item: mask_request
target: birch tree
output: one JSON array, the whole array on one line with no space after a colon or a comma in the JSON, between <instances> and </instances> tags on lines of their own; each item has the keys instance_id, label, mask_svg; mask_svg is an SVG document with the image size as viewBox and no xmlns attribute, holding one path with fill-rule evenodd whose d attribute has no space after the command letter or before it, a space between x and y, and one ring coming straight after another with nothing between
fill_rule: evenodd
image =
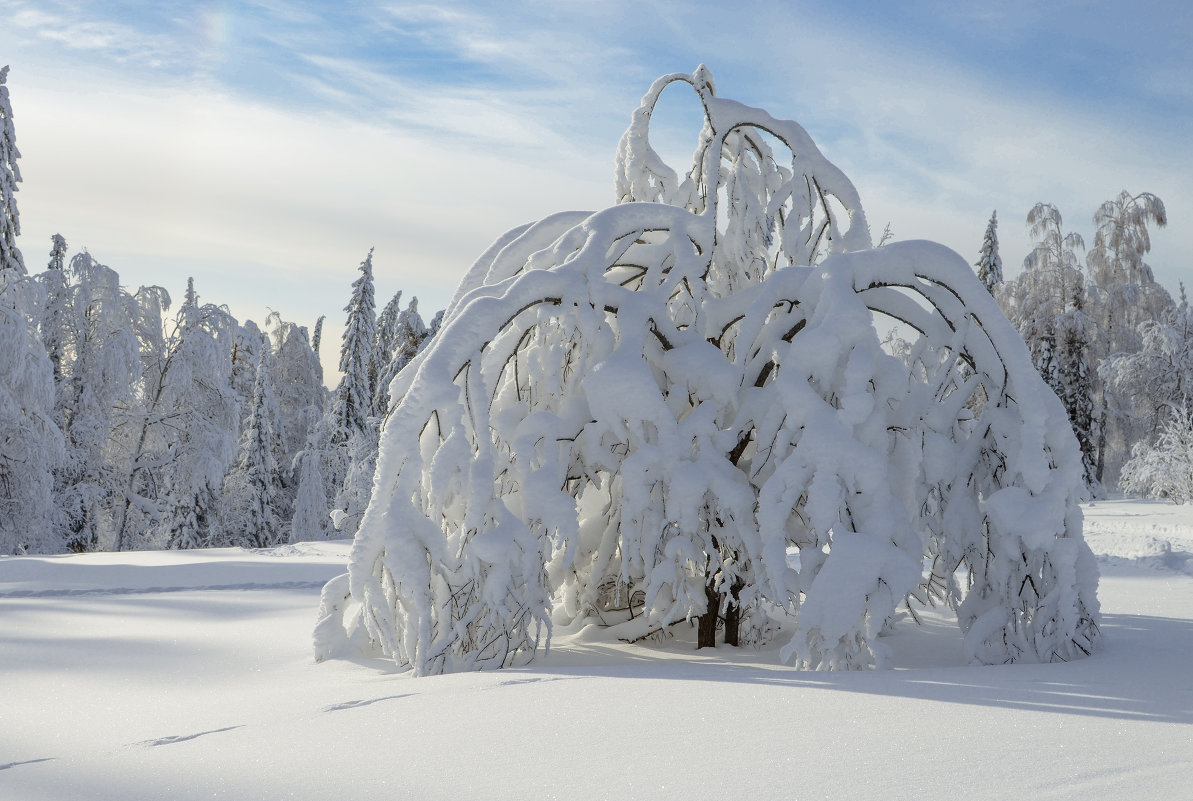
<instances>
[{"instance_id":1,"label":"birch tree","mask_svg":"<svg viewBox=\"0 0 1193 801\"><path fill-rule=\"evenodd\" d=\"M694 73L664 76L650 88L618 147L615 206L596 213L560 213L502 236L464 276L433 342L391 384L394 407L383 430L373 498L357 532L348 574L325 586L315 654L380 653L420 674L521 664L531 658L557 623L595 622L630 640L664 635L683 620L698 621L697 645L759 643L784 627L783 660L804 668L855 668L887 665L890 654L879 636L910 597L937 598L955 608L967 658L976 663L1070 659L1097 647L1096 565L1081 536L1081 457L1063 408L1035 371L1024 345L964 259L936 244L909 241L873 249L857 191L798 124L717 96L703 66ZM691 170L681 177L649 145L650 116L663 89L690 85L706 113ZM909 367L883 350L875 328L876 313L915 332ZM966 406L980 388L987 400L980 420Z\"/></svg>"},{"instance_id":2,"label":"birch tree","mask_svg":"<svg viewBox=\"0 0 1193 801\"><path fill-rule=\"evenodd\" d=\"M1160 198L1146 192L1134 195L1124 190L1117 197L1102 204L1094 215L1096 229L1093 247L1088 258L1091 276L1091 314L1099 333L1091 345L1091 356L1097 365L1115 356L1137 354L1142 347L1141 325L1160 321L1175 307L1171 296L1155 279L1144 258L1151 248L1150 227L1163 228L1167 223L1166 209ZM1106 387L1097 379L1094 400L1099 432L1096 459L1097 477L1112 484L1135 442L1153 437L1157 420L1151 416L1141 420L1133 416L1132 393L1121 388Z\"/></svg>"}]
</instances>

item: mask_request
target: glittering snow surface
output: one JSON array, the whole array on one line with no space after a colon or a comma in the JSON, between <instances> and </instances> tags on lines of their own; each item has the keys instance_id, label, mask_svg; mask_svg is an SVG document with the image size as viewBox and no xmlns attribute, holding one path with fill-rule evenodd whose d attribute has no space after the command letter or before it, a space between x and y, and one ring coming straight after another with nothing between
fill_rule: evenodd
<instances>
[{"instance_id":1,"label":"glittering snow surface","mask_svg":"<svg viewBox=\"0 0 1193 801\"><path fill-rule=\"evenodd\" d=\"M0 558L0 798L17 800L262 799L735 799L1188 798L1193 771L1193 508L1139 500L1087 504L1085 534L1100 562L1104 649L1091 658L1066 664L971 667L962 664L959 634L946 616L929 613L919 628L906 620L889 638L894 670L802 673L778 664L778 650L694 649L693 638L626 646L596 628L556 632L550 653L524 669L416 678L395 672L391 662L312 661L311 631L321 585L345 567L348 543L300 544L267 551L223 550Z\"/></svg>"}]
</instances>

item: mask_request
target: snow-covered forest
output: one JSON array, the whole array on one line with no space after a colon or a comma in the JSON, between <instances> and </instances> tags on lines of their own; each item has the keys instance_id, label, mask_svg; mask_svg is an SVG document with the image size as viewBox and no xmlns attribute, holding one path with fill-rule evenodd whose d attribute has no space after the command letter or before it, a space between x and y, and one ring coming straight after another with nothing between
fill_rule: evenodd
<instances>
[{"instance_id":1,"label":"snow-covered forest","mask_svg":"<svg viewBox=\"0 0 1193 801\"><path fill-rule=\"evenodd\" d=\"M21 176L5 68L0 73L0 183L4 210L0 217L0 554L47 553L223 546L264 547L294 541L350 536L369 498L379 422L389 405L387 385L431 335L414 298L405 303L398 290L378 315L375 310L371 250L350 287L345 283L347 325L340 348L343 379L329 392L319 358L322 317L311 332L274 312L261 324L237 320L219 303L205 301L189 280L179 303L161 286L124 287L118 272L84 249L70 255L65 237L54 235L42 270L15 243L20 230L16 193Z\"/></svg>"}]
</instances>

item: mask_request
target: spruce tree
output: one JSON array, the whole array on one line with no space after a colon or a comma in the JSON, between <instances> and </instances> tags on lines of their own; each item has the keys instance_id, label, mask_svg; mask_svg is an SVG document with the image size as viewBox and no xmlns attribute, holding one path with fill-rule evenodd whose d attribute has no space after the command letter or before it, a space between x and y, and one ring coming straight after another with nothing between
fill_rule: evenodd
<instances>
[{"instance_id":1,"label":"spruce tree","mask_svg":"<svg viewBox=\"0 0 1193 801\"><path fill-rule=\"evenodd\" d=\"M985 233L979 259L976 265L979 278L993 296L997 286L1003 282L1002 262L999 253L999 247L997 233L997 211L992 214Z\"/></svg>"},{"instance_id":2,"label":"spruce tree","mask_svg":"<svg viewBox=\"0 0 1193 801\"><path fill-rule=\"evenodd\" d=\"M334 396L332 409L333 421L333 443L345 445L354 434L367 432L370 428L368 417L371 405L375 371L373 355L376 336L376 325L372 268L373 251L371 248L366 258L360 265L361 276L353 283L351 299L345 308L347 319L343 335L339 367L342 377Z\"/></svg>"},{"instance_id":3,"label":"spruce tree","mask_svg":"<svg viewBox=\"0 0 1193 801\"><path fill-rule=\"evenodd\" d=\"M63 362L66 357L65 351L69 338L70 298L67 284L66 261L67 243L61 235L55 233L52 237L52 245L47 269L42 278L46 293L46 302L41 324L41 337L53 367L55 385L60 386L63 379Z\"/></svg>"},{"instance_id":4,"label":"spruce tree","mask_svg":"<svg viewBox=\"0 0 1193 801\"><path fill-rule=\"evenodd\" d=\"M374 415L382 419L388 412L391 401L389 388L393 379L417 354L424 346L432 334L418 313L417 298L412 298L410 304L403 310L394 316L387 339L387 349L383 351L380 347L377 353L379 370L373 398Z\"/></svg>"},{"instance_id":5,"label":"spruce tree","mask_svg":"<svg viewBox=\"0 0 1193 801\"><path fill-rule=\"evenodd\" d=\"M13 270L23 275L25 271L22 255L16 244L16 238L20 233L19 214L14 196L22 177L16 160L21 156L16 146L12 111L6 79L10 67L6 66L0 68L0 271Z\"/></svg>"},{"instance_id":6,"label":"spruce tree","mask_svg":"<svg viewBox=\"0 0 1193 801\"><path fill-rule=\"evenodd\" d=\"M270 421L271 389L267 359L262 355L257 367L250 411L240 445L237 462L225 483L225 502L229 510L226 520L226 534L230 544L245 547L268 547L281 543L284 538L278 508L282 489L278 479L279 472L273 445L274 434Z\"/></svg>"},{"instance_id":7,"label":"spruce tree","mask_svg":"<svg viewBox=\"0 0 1193 801\"><path fill-rule=\"evenodd\" d=\"M1092 491L1098 488L1096 465L1096 440L1094 432L1094 372L1090 364L1089 346L1093 331L1092 322L1084 310L1084 286L1080 283L1074 283L1069 308L1059 321L1058 361L1055 367L1054 387L1067 413L1081 451L1085 482Z\"/></svg>"}]
</instances>

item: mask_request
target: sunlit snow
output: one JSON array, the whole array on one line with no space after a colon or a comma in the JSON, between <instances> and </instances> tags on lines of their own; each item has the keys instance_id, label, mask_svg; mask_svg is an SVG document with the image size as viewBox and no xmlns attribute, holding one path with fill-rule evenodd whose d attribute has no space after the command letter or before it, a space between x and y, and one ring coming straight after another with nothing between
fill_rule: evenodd
<instances>
[{"instance_id":1,"label":"sunlit snow","mask_svg":"<svg viewBox=\"0 0 1193 801\"><path fill-rule=\"evenodd\" d=\"M323 582L344 569L349 543L300 544L261 552L235 549L0 558L0 798L13 800L268 799L683 799L725 796L741 799L1122 798L1179 799L1193 786L1193 560L1193 509L1155 502L1121 501L1086 505L1086 537L1099 556L1105 647L1089 659L1056 665L963 666L954 622L929 614L920 628L905 622L890 639L893 671L800 672L778 664L778 650L694 649L681 625L674 640L628 646L595 628L557 633L550 652L525 668L411 679L385 660L313 662L310 644L311 617Z\"/></svg>"}]
</instances>

